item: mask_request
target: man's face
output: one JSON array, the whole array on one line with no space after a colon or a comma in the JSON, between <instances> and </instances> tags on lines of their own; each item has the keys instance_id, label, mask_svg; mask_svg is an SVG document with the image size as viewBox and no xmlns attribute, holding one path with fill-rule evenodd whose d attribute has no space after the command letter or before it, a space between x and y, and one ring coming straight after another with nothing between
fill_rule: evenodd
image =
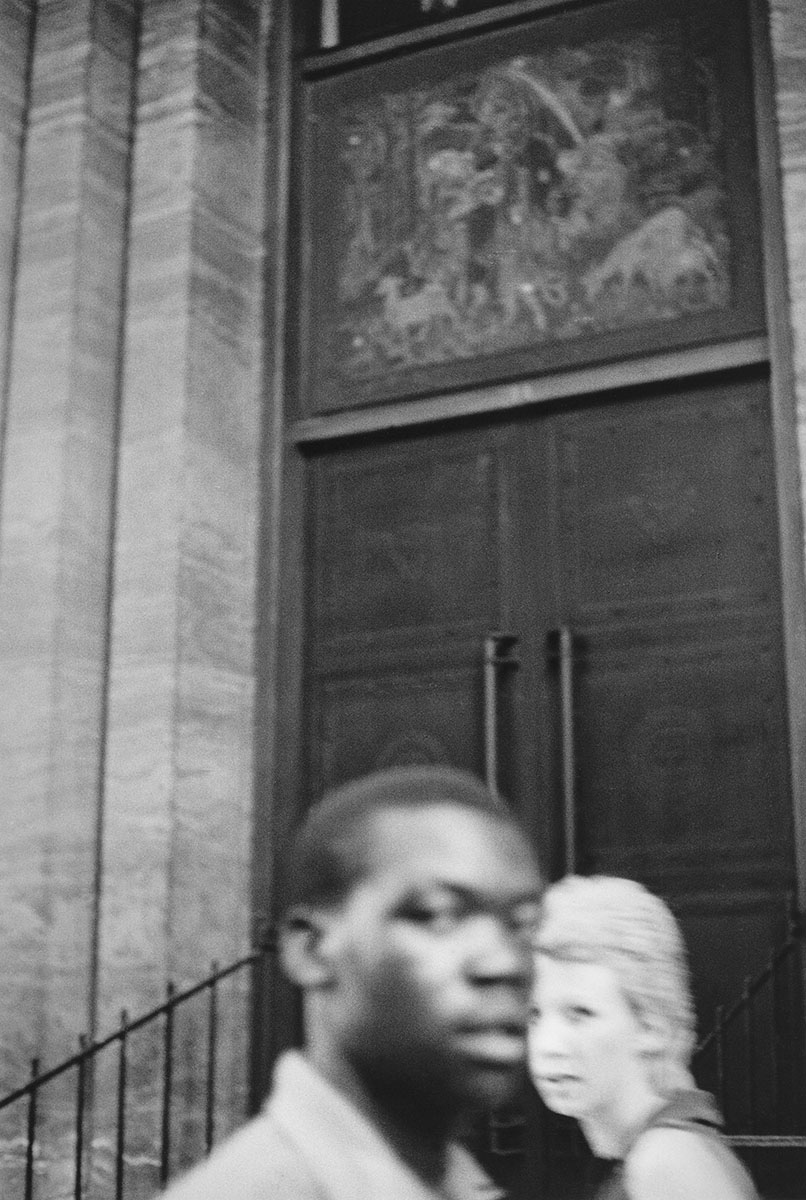
<instances>
[{"instance_id":1,"label":"man's face","mask_svg":"<svg viewBox=\"0 0 806 1200\"><path fill-rule=\"evenodd\" d=\"M495 1104L510 1096L520 1078L525 1056L531 970L531 941L537 916L539 881L533 857L516 829L493 817L448 803L422 809L385 811L376 815L368 832L369 870L328 924L327 943L333 974L329 1009L339 1055L367 1085L458 1107Z\"/></svg>"}]
</instances>

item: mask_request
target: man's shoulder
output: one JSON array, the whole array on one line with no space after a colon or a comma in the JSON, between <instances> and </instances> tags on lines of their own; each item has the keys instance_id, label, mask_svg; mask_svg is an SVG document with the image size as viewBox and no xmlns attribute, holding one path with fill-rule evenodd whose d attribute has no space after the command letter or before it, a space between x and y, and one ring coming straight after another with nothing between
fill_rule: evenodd
<instances>
[{"instance_id":1,"label":"man's shoulder","mask_svg":"<svg viewBox=\"0 0 806 1200\"><path fill-rule=\"evenodd\" d=\"M249 1200L323 1200L321 1189L305 1161L269 1113L265 1111L252 1119L218 1146L209 1157L171 1185L165 1195L165 1200Z\"/></svg>"}]
</instances>

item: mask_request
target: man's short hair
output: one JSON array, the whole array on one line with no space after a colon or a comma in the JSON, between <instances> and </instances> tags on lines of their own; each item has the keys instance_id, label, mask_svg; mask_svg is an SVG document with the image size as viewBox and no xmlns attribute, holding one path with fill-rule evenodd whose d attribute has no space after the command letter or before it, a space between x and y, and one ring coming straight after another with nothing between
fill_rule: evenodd
<instances>
[{"instance_id":1,"label":"man's short hair","mask_svg":"<svg viewBox=\"0 0 806 1200\"><path fill-rule=\"evenodd\" d=\"M519 822L505 801L492 793L482 781L466 771L443 765L419 765L386 769L348 782L327 792L308 812L293 838L288 857L284 893L284 910L302 904L332 905L339 903L364 876L369 868L369 831L373 815L384 811L421 809L442 804L455 805L481 813L519 828Z\"/></svg>"}]
</instances>

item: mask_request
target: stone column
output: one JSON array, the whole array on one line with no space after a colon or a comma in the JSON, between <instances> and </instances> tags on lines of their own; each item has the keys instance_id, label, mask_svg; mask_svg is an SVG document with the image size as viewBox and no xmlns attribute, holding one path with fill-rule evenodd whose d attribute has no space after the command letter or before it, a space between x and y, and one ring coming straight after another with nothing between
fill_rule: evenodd
<instances>
[{"instance_id":1,"label":"stone column","mask_svg":"<svg viewBox=\"0 0 806 1200\"><path fill-rule=\"evenodd\" d=\"M269 8L255 0L148 0L144 3L133 178L129 288L127 297L102 852L100 944L100 1024L112 1029L124 1004L133 1015L160 1001L167 977L180 988L205 976L213 959L227 963L249 949L253 710L261 409L265 99ZM149 1195L158 1183L155 1152L160 1130L160 1042L157 1030L134 1041L127 1196ZM183 1010L177 1025L173 1170L201 1152L205 1033L203 1005ZM248 977L233 983L220 1003L217 1133L244 1115L248 1031ZM96 1127L99 1151L110 1145L110 1133ZM114 1111L104 1099L98 1112Z\"/></svg>"},{"instance_id":2,"label":"stone column","mask_svg":"<svg viewBox=\"0 0 806 1200\"><path fill-rule=\"evenodd\" d=\"M779 476L786 480L787 493L781 504L795 550L787 572L785 563L785 582L796 595L806 592L804 577L806 547L803 543L806 508L806 7L801 0L770 0L770 27L776 101L787 269L795 402L796 446L779 447ZM806 897L806 740L803 729L803 710L806 703L806 623L800 611L795 618L789 616L789 689L791 744L793 759L795 857L800 876L798 900L802 908Z\"/></svg>"},{"instance_id":3,"label":"stone column","mask_svg":"<svg viewBox=\"0 0 806 1200\"><path fill-rule=\"evenodd\" d=\"M32 46L34 0L9 0L0 11L0 464L2 460L2 446L10 367L9 344L19 236L21 189L21 172L28 103Z\"/></svg>"},{"instance_id":4,"label":"stone column","mask_svg":"<svg viewBox=\"0 0 806 1200\"><path fill-rule=\"evenodd\" d=\"M5 268L2 304L11 315L3 353L8 355L0 535L0 792L3 814L0 841L0 937L4 958L0 978L0 1045L8 1085L25 1077L32 1053L51 1065L76 1048L76 1035L92 1024L97 830L101 777L122 296L127 218L131 93L135 49L133 0L40 0L35 9L13 1L2 6L4 78L13 85L3 101L13 120L4 131L2 230ZM15 162L26 97L29 101L21 180ZM56 1089L42 1120L51 1131L61 1129Z\"/></svg>"},{"instance_id":5,"label":"stone column","mask_svg":"<svg viewBox=\"0 0 806 1200\"><path fill-rule=\"evenodd\" d=\"M771 0L771 26L776 82L785 223L797 384L803 478L806 482L806 8L800 0Z\"/></svg>"}]
</instances>

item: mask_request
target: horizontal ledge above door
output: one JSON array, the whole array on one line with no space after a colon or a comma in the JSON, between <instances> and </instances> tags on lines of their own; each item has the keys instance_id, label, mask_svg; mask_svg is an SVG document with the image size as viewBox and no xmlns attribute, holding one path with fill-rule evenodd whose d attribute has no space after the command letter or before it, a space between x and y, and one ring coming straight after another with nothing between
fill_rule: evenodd
<instances>
[{"instance_id":1,"label":"horizontal ledge above door","mask_svg":"<svg viewBox=\"0 0 806 1200\"><path fill-rule=\"evenodd\" d=\"M758 336L570 370L557 375L544 375L526 380L474 387L430 397L405 400L298 420L290 425L287 436L292 444L302 445L474 416L480 416L622 388L727 370L767 362L769 353L767 336Z\"/></svg>"}]
</instances>

